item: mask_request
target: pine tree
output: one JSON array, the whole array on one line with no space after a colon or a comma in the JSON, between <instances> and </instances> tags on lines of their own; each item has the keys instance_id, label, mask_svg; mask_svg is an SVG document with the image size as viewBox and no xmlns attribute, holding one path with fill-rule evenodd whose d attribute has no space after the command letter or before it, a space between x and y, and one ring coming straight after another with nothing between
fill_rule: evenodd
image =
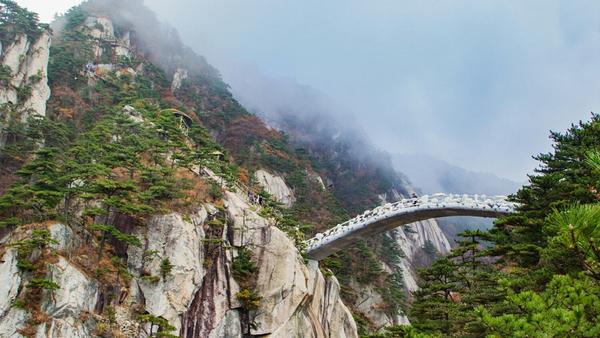
<instances>
[{"instance_id":1,"label":"pine tree","mask_svg":"<svg viewBox=\"0 0 600 338\"><path fill-rule=\"evenodd\" d=\"M548 238L556 234L552 228L547 227L546 217L554 210L563 210L575 203L594 203L598 201L598 177L593 166L587 160L589 151L600 146L600 116L592 114L591 120L574 125L565 133L552 132L550 137L554 142L554 152L542 154L535 157L540 163L534 174L529 176L530 184L524 187L512 198L520 204L519 213L500 219L493 231L496 245L494 254L499 256L523 268L533 268L540 263L543 248L548 245ZM570 265L558 263L545 269L534 269L534 275L523 269L531 286L541 286L550 279L553 273L565 273L560 269ZM552 255L558 260L562 257L569 261L568 252L556 252Z\"/></svg>"},{"instance_id":2,"label":"pine tree","mask_svg":"<svg viewBox=\"0 0 600 338\"><path fill-rule=\"evenodd\" d=\"M491 234L477 230L458 234L463 240L458 241L458 246L452 250L450 254L435 261L430 268L419 270L420 290L415 293L415 300L412 304L410 314L411 321L416 328L425 333L452 336L478 337L485 334L486 328L480 324L474 311L477 306L482 305L489 306L491 314L501 310L496 304L504 298L504 293L498 289L497 279L501 276L492 263L493 259L485 256L484 242L491 238Z\"/></svg>"},{"instance_id":3,"label":"pine tree","mask_svg":"<svg viewBox=\"0 0 600 338\"><path fill-rule=\"evenodd\" d=\"M421 281L420 288L414 295L416 299L412 304L411 309L410 316L412 324L418 329L425 332L449 335L453 330L453 324L460 312L460 305L454 299L455 294L459 287L458 277L455 272L456 267L453 261L445 257L442 257L434 262L431 267L423 269L419 271L419 277Z\"/></svg>"},{"instance_id":4,"label":"pine tree","mask_svg":"<svg viewBox=\"0 0 600 338\"><path fill-rule=\"evenodd\" d=\"M491 337L600 337L600 286L597 281L585 276L578 276L574 277L562 275L555 275L544 291L538 292L528 290L517 293L508 290L509 294L506 302L511 304L517 310L507 313L494 316L483 307L479 307L477 311L483 325L487 327Z\"/></svg>"}]
</instances>

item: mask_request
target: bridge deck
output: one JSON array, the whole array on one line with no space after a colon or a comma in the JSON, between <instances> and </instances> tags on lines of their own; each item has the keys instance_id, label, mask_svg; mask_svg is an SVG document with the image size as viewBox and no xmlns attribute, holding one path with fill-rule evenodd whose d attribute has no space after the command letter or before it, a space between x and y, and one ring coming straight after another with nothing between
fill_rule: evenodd
<instances>
[{"instance_id":1,"label":"bridge deck","mask_svg":"<svg viewBox=\"0 0 600 338\"><path fill-rule=\"evenodd\" d=\"M369 210L358 216L308 240L306 252L310 259L320 260L348 246L361 239L367 238L379 233L390 230L399 226L428 219L452 216L473 216L494 218L509 214L514 212L516 206L513 202L508 202L504 196L488 197L484 195L454 195L437 194L413 199L405 199L395 203L382 206Z\"/></svg>"}]
</instances>

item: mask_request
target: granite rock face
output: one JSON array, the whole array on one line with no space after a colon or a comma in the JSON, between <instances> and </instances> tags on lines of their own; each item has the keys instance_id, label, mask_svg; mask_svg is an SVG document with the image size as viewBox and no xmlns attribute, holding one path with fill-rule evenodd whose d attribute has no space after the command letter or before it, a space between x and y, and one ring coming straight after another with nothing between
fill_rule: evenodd
<instances>
[{"instance_id":1,"label":"granite rock face","mask_svg":"<svg viewBox=\"0 0 600 338\"><path fill-rule=\"evenodd\" d=\"M128 264L131 270L139 275L133 279L131 289L140 291L140 297L143 301L147 312L153 315L167 319L178 331L180 327L180 316L186 311L195 291L200 285L205 272L202 264L204 256L202 245L204 234L202 226L208 215L206 209L202 208L195 213L189 216L184 220L181 214L174 213L153 217L145 228L140 229L138 235L143 243L142 247L130 247L128 251ZM172 267L167 277L161 270L161 262L168 262ZM149 276L160 277L159 281L152 280L143 276Z\"/></svg>"},{"instance_id":2,"label":"granite rock face","mask_svg":"<svg viewBox=\"0 0 600 338\"><path fill-rule=\"evenodd\" d=\"M246 195L225 190L224 205L221 209L206 203L192 213L173 212L151 217L146 226L137 228L135 233L142 243L141 247L131 246L127 249L127 271L132 276L127 290L121 290L119 302L113 301L114 325L123 337L148 337L155 333L148 324L139 322L137 313L145 313L167 320L175 329L172 333L185 337L241 337L245 334L267 337L357 337L356 325L350 312L341 300L339 284L334 277L325 278L314 261L306 263L290 238L274 226L272 220L259 216L255 206L245 200ZM48 262L47 279L59 285L58 289L44 294L40 309L48 319L36 327L38 337L91 337L103 323L98 316L107 309L100 311L103 290L98 281L65 254L79 250L89 242L71 227L60 223L46 225L56 242L51 245L58 258ZM31 313L11 306L29 280L17 267L16 252L11 249L4 252L0 266L0 337L20 337L19 330L26 327ZM236 296L240 289L232 274L232 263L241 247L251 252L258 268L255 291L261 298L259 307L249 312L245 311ZM1 241L10 244L25 237L18 228ZM228 222L217 228L212 220L224 217ZM166 260L172 268L165 274L162 266Z\"/></svg>"},{"instance_id":3,"label":"granite rock face","mask_svg":"<svg viewBox=\"0 0 600 338\"><path fill-rule=\"evenodd\" d=\"M0 261L0 316L4 316L10 309L12 304L18 293L18 289L21 282L21 278L17 264L16 250L10 249L4 253L4 255Z\"/></svg>"},{"instance_id":4,"label":"granite rock face","mask_svg":"<svg viewBox=\"0 0 600 338\"><path fill-rule=\"evenodd\" d=\"M255 172L255 177L258 182L277 202L281 203L284 207L289 208L292 206L295 201L295 198L292 190L288 187L283 179L279 176L272 174L266 170L260 169Z\"/></svg>"},{"instance_id":5,"label":"granite rock face","mask_svg":"<svg viewBox=\"0 0 600 338\"><path fill-rule=\"evenodd\" d=\"M11 42L0 47L0 66L9 78L6 83L0 84L0 107L4 107L0 111L0 149L5 145L5 136L1 126L12 120L26 121L30 116L46 116L46 103L50 96L50 89L48 85L47 70L51 37L49 32L42 32L34 41L25 34L17 34Z\"/></svg>"},{"instance_id":6,"label":"granite rock face","mask_svg":"<svg viewBox=\"0 0 600 338\"><path fill-rule=\"evenodd\" d=\"M339 285L335 277L325 278L319 269L317 262L312 261L306 264L290 238L252 210L251 206L238 194L226 193L225 204L232 223L234 243L251 249L259 267L257 282L257 292L262 298L259 309L250 314L256 326L249 331L252 335L276 337L357 337L356 325L350 312L340 298Z\"/></svg>"}]
</instances>

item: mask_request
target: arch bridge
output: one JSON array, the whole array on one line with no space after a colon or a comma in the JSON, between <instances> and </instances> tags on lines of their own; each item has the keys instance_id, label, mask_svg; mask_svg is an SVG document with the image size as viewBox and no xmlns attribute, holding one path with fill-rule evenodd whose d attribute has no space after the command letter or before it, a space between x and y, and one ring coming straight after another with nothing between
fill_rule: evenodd
<instances>
[{"instance_id":1,"label":"arch bridge","mask_svg":"<svg viewBox=\"0 0 600 338\"><path fill-rule=\"evenodd\" d=\"M430 196L426 195L418 198L403 199L394 203L389 203L363 213L322 233L319 233L312 238L306 241L306 252L309 259L320 260L332 254L349 246L358 240L370 237L382 232L390 230L399 226L428 219L452 216L473 216L495 218L513 213L518 205L508 201L506 196L497 196L489 197L485 195L458 195L438 193Z\"/></svg>"}]
</instances>

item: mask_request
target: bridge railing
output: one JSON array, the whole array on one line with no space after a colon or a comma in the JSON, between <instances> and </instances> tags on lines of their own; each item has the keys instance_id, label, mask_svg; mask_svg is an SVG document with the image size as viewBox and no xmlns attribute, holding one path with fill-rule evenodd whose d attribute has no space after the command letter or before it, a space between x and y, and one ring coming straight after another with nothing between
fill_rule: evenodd
<instances>
[{"instance_id":1,"label":"bridge railing","mask_svg":"<svg viewBox=\"0 0 600 338\"><path fill-rule=\"evenodd\" d=\"M516 205L508 201L506 196L496 196L457 194L448 194L439 193L431 195L425 195L420 197L403 199L393 203L389 203L366 211L349 220L335 226L322 233L318 233L312 238L306 241L308 251L319 243L326 242L332 237L352 230L356 225L369 222L379 217L383 217L398 212L406 212L411 209L444 208L448 207L457 208L491 210L502 212L510 212L514 210Z\"/></svg>"}]
</instances>

